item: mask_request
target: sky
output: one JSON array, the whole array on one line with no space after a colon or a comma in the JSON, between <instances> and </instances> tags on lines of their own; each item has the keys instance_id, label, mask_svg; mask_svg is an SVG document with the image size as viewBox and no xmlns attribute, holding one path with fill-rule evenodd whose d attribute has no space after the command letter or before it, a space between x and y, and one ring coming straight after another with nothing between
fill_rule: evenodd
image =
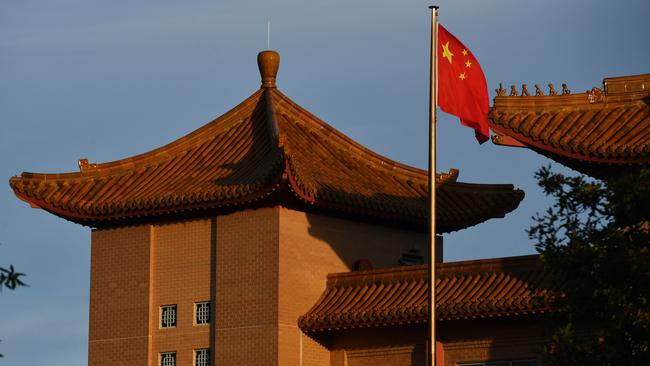
<instances>
[{"instance_id":1,"label":"sky","mask_svg":"<svg viewBox=\"0 0 650 366\"><path fill-rule=\"evenodd\" d=\"M430 13L427 2L370 0L181 1L7 0L0 1L0 175L5 183L0 185L0 267L12 264L26 274L30 288L0 292L0 353L6 354L0 364L74 366L87 364L90 230L31 207L14 197L7 179L22 172L78 172L77 161L107 162L145 152L177 139L229 110L258 89L260 83L255 55L267 47L267 22L271 20L271 47L282 55L277 87L296 102L359 143L391 159L425 169L427 161L428 83ZM468 46L482 66L492 98L497 85L567 83L574 93L600 86L604 77L650 73L650 50L648 46L650 3L646 0L558 0L536 1L508 0L439 0L441 23ZM460 126L457 118L439 113L437 171L460 170L460 181L480 183L511 183L527 193L519 208L505 217L445 236L445 261L532 254L535 247L524 232L532 223L532 216L552 204L535 184L534 171L551 163L560 172L571 172L530 150L475 143L472 130Z\"/></svg>"}]
</instances>

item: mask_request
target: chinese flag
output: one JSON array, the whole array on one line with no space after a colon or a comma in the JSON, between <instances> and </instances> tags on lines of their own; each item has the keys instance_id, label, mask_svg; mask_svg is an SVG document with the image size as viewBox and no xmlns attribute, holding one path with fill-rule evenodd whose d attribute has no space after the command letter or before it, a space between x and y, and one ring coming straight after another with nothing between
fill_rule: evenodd
<instances>
[{"instance_id":1,"label":"chinese flag","mask_svg":"<svg viewBox=\"0 0 650 366\"><path fill-rule=\"evenodd\" d=\"M462 125L473 128L480 144L489 139L489 130L487 117L489 109L489 103L486 80L478 62L468 48L442 26L438 24L438 105L444 111L459 117Z\"/></svg>"}]
</instances>

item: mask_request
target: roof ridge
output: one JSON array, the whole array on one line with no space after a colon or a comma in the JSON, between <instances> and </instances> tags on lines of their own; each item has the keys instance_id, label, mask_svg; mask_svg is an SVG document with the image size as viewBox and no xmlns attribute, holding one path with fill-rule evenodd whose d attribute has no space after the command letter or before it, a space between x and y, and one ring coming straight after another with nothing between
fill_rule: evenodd
<instances>
[{"instance_id":1,"label":"roof ridge","mask_svg":"<svg viewBox=\"0 0 650 366\"><path fill-rule=\"evenodd\" d=\"M377 163L377 165L389 170L398 169L411 175L416 179L421 178L426 179L427 174L426 170L400 163L377 153L363 146L318 117L306 110L280 91L276 89L269 90L280 99L280 101L285 103L300 114L307 117L300 121L309 124L315 122L319 125L315 126L311 125L310 127L318 127L321 129L325 129L329 132L328 137L332 137L336 139L340 142L346 143L349 147L366 155Z\"/></svg>"},{"instance_id":2,"label":"roof ridge","mask_svg":"<svg viewBox=\"0 0 650 366\"><path fill-rule=\"evenodd\" d=\"M282 148L283 141L280 137L280 131L279 126L277 121L277 117L276 104L273 97L273 90L277 90L274 88L262 88L265 105L265 111L267 115L268 130L271 140L275 142L275 146Z\"/></svg>"},{"instance_id":3,"label":"roof ridge","mask_svg":"<svg viewBox=\"0 0 650 366\"><path fill-rule=\"evenodd\" d=\"M467 260L461 261L438 263L437 271L441 274L454 271L459 271L463 273L490 273L495 271L514 270L521 268L531 269L531 264L535 264L539 262L539 254L494 258ZM327 279L333 283L352 281L356 281L360 279L380 279L384 277L389 277L397 273L403 273L418 276L428 270L428 263L422 265L395 267L358 271L331 273L327 275Z\"/></svg>"}]
</instances>

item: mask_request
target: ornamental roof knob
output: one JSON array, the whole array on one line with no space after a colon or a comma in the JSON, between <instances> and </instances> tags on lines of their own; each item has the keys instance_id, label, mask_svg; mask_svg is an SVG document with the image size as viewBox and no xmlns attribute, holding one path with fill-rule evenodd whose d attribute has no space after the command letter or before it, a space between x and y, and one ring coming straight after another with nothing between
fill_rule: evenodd
<instances>
[{"instance_id":1,"label":"ornamental roof knob","mask_svg":"<svg viewBox=\"0 0 650 366\"><path fill-rule=\"evenodd\" d=\"M276 88L276 78L279 67L280 60L280 56L278 52L271 50L266 50L259 53L257 59L259 69L262 81L261 88Z\"/></svg>"}]
</instances>

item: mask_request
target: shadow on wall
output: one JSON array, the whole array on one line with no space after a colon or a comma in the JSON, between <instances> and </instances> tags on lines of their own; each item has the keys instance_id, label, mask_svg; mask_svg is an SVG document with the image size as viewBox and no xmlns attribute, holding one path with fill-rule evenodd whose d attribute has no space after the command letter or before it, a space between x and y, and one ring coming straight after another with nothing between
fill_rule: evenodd
<instances>
[{"instance_id":1,"label":"shadow on wall","mask_svg":"<svg viewBox=\"0 0 650 366\"><path fill-rule=\"evenodd\" d=\"M416 253L421 254L423 258L427 258L427 234L412 230L398 228L387 225L380 225L311 213L306 213L308 225L307 231L310 237L326 242L334 251L349 269L353 270L357 263L357 269L363 269L396 267L401 265L400 261L407 253Z\"/></svg>"}]
</instances>

